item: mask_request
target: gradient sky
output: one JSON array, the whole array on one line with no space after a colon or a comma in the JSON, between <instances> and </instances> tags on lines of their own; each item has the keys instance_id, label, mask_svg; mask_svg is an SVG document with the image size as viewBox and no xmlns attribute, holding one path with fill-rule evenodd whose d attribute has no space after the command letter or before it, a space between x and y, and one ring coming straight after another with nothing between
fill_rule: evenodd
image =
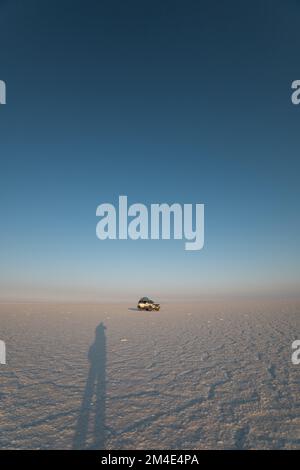
<instances>
[{"instance_id":1,"label":"gradient sky","mask_svg":"<svg viewBox=\"0 0 300 470\"><path fill-rule=\"evenodd\" d=\"M298 295L300 282L299 164L300 108L291 104L291 82L300 78L299 35L300 2L295 0L159 1L0 0L0 78L7 82L7 105L0 107L0 208L1 212L0 255L0 300L84 300L135 299L146 294L159 300L167 298L197 298L227 295ZM198 252L184 251L184 241L99 241L96 237L96 207L103 202L117 203L119 194L128 195L130 202L205 203L205 248Z\"/></svg>"}]
</instances>

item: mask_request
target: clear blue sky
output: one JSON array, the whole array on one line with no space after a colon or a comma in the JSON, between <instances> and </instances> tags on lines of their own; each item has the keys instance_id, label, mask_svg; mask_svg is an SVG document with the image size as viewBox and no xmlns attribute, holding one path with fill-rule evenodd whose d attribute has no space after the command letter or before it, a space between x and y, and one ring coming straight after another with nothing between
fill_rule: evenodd
<instances>
[{"instance_id":1,"label":"clear blue sky","mask_svg":"<svg viewBox=\"0 0 300 470\"><path fill-rule=\"evenodd\" d=\"M300 278L299 161L300 107L291 105L291 81L300 78L299 45L300 4L296 0L210 1L111 1L30 0L26 1L0 1L0 78L7 82L7 106L0 106L0 209L1 213L0 254L0 300L68 299L81 300L132 299L147 295L157 298L198 298L225 295L298 295ZM95 234L97 205L103 202L116 203L119 194L127 194L130 202L205 203L205 248L198 252L186 252L182 241L99 241Z\"/></svg>"}]
</instances>

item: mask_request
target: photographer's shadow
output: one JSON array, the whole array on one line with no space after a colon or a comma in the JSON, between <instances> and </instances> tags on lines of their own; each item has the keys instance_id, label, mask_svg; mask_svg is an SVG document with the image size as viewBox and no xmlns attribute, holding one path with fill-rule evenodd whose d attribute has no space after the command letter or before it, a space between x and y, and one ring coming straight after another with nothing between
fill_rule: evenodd
<instances>
[{"instance_id":1,"label":"photographer's shadow","mask_svg":"<svg viewBox=\"0 0 300 470\"><path fill-rule=\"evenodd\" d=\"M77 422L76 429L73 441L73 449L83 449L87 448L87 440L90 420L94 419L93 442L89 447L91 449L105 449L105 411L106 389L106 338L105 331L106 327L102 323L97 326L95 333L95 339L89 350L88 357L90 364L89 372L81 405L80 412Z\"/></svg>"}]
</instances>

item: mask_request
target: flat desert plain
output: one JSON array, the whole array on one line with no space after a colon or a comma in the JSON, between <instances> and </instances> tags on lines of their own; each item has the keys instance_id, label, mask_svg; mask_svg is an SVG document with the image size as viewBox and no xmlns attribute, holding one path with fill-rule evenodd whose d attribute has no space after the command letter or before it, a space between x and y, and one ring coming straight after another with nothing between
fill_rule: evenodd
<instances>
[{"instance_id":1,"label":"flat desert plain","mask_svg":"<svg viewBox=\"0 0 300 470\"><path fill-rule=\"evenodd\" d=\"M93 304L1 303L0 308L0 339L6 343L7 365L0 365L0 448L5 449L241 449L300 449L300 367L291 363L292 342L300 337L300 302L294 300L274 301L258 300L244 301L226 301L162 303L161 312L139 312L134 304Z\"/></svg>"}]
</instances>

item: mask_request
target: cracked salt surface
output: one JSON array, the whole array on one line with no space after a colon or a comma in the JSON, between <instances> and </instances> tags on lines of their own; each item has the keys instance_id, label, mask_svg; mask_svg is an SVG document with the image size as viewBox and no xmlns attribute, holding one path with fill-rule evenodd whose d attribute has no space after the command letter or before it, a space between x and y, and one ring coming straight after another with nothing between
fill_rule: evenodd
<instances>
[{"instance_id":1,"label":"cracked salt surface","mask_svg":"<svg viewBox=\"0 0 300 470\"><path fill-rule=\"evenodd\" d=\"M300 406L299 397L300 367L291 365L291 342L299 336L300 303L295 301L269 302L258 301L236 302L206 302L163 305L160 312L138 312L124 304L112 305L0 304L0 330L7 347L7 366L0 366L0 448L5 449L63 449L80 448L141 449L232 449L300 449Z\"/></svg>"}]
</instances>

